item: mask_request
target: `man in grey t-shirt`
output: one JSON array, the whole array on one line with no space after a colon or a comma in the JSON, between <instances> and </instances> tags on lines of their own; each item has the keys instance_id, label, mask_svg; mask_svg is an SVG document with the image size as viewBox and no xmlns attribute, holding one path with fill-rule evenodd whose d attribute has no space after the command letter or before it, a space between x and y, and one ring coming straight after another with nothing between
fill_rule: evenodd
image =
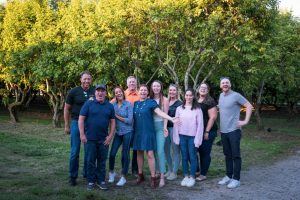
<instances>
[{"instance_id":1,"label":"man in grey t-shirt","mask_svg":"<svg viewBox=\"0 0 300 200\"><path fill-rule=\"evenodd\" d=\"M246 99L240 94L231 90L231 83L229 78L222 78L220 82L220 88L222 89L222 93L220 94L219 101L220 125L221 138L223 146L223 151L225 156L226 170L226 176L217 184L223 185L227 184L227 188L235 188L240 186L241 157L240 152L241 127L245 125L249 122L252 112L252 106L247 99ZM246 108L246 115L243 121L240 120L240 109L242 106Z\"/></svg>"}]
</instances>

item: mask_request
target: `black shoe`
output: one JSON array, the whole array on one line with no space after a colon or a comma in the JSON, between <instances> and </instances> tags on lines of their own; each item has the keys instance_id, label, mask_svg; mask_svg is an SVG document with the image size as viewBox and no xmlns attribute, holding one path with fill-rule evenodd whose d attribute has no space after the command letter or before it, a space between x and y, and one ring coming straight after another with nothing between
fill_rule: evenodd
<instances>
[{"instance_id":1,"label":"black shoe","mask_svg":"<svg viewBox=\"0 0 300 200\"><path fill-rule=\"evenodd\" d=\"M102 181L104 182L102 182L99 184L96 185L99 187L99 189L104 190L108 190L108 188L106 182Z\"/></svg>"},{"instance_id":2,"label":"black shoe","mask_svg":"<svg viewBox=\"0 0 300 200\"><path fill-rule=\"evenodd\" d=\"M72 186L76 186L77 185L76 178L70 178L69 181L69 185Z\"/></svg>"}]
</instances>

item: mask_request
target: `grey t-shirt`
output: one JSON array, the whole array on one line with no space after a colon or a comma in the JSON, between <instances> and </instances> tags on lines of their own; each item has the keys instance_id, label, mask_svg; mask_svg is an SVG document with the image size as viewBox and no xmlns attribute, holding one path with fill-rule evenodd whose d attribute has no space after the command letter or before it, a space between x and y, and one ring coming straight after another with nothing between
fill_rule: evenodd
<instances>
[{"instance_id":1,"label":"grey t-shirt","mask_svg":"<svg viewBox=\"0 0 300 200\"><path fill-rule=\"evenodd\" d=\"M219 103L218 108L219 106L220 120L220 132L222 133L226 133L231 132L238 129L237 124L239 120L240 116L240 107L245 104L249 101L240 94L231 90L226 96L222 93L220 94L219 99Z\"/></svg>"}]
</instances>

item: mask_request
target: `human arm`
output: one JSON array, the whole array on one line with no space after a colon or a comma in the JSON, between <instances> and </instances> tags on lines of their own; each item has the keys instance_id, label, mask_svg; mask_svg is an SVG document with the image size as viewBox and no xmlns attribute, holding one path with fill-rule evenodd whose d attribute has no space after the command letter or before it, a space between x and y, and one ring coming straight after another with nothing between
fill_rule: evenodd
<instances>
[{"instance_id":1,"label":"human arm","mask_svg":"<svg viewBox=\"0 0 300 200\"><path fill-rule=\"evenodd\" d=\"M120 115L116 114L115 115L116 118L121 121L129 125L131 125L133 122L133 107L129 101L128 103L127 103L125 108L127 113L127 117L121 117Z\"/></svg>"},{"instance_id":2,"label":"human arm","mask_svg":"<svg viewBox=\"0 0 300 200\"><path fill-rule=\"evenodd\" d=\"M154 109L154 112L161 117L165 119L169 120L173 122L173 124L175 124L179 121L178 120L176 117L174 118L171 117L165 113L159 108L158 107Z\"/></svg>"},{"instance_id":3,"label":"human arm","mask_svg":"<svg viewBox=\"0 0 300 200\"><path fill-rule=\"evenodd\" d=\"M82 115L79 115L78 125L79 127L80 135L80 139L82 143L86 143L87 141L87 139L85 133L85 129L84 125L85 119L86 117Z\"/></svg>"},{"instance_id":4,"label":"human arm","mask_svg":"<svg viewBox=\"0 0 300 200\"><path fill-rule=\"evenodd\" d=\"M247 124L248 124L248 123L250 120L252 114L252 110L253 106L248 102L243 105L246 109L246 112L245 119L241 121L240 119L238 122L238 127L241 127Z\"/></svg>"},{"instance_id":5,"label":"human arm","mask_svg":"<svg viewBox=\"0 0 300 200\"><path fill-rule=\"evenodd\" d=\"M164 99L164 103L163 106L164 104L163 109L164 113L168 113L169 109L169 102L167 98L166 97L162 98ZM168 135L168 131L167 127L168 121L167 119L164 119L164 137L167 137Z\"/></svg>"},{"instance_id":6,"label":"human arm","mask_svg":"<svg viewBox=\"0 0 300 200\"><path fill-rule=\"evenodd\" d=\"M180 138L179 137L179 126L181 126L177 123L173 125L173 140L176 145L179 145ZM178 108L177 107L175 117L180 118L180 109Z\"/></svg>"},{"instance_id":7,"label":"human arm","mask_svg":"<svg viewBox=\"0 0 300 200\"><path fill-rule=\"evenodd\" d=\"M218 113L217 111L217 107L215 106L211 108L208 111L209 120L208 120L206 128L204 131L205 131L204 134L204 139L207 140L209 139L209 133L214 124L214 123L217 118Z\"/></svg>"},{"instance_id":8,"label":"human arm","mask_svg":"<svg viewBox=\"0 0 300 200\"><path fill-rule=\"evenodd\" d=\"M195 147L199 148L198 147L202 144L203 137L204 123L203 118L203 114L201 110L202 109L195 109L194 112L196 112L196 133L194 141Z\"/></svg>"},{"instance_id":9,"label":"human arm","mask_svg":"<svg viewBox=\"0 0 300 200\"><path fill-rule=\"evenodd\" d=\"M71 105L67 103L65 103L64 106L64 116L65 132L66 134L70 134L70 115Z\"/></svg>"},{"instance_id":10,"label":"human arm","mask_svg":"<svg viewBox=\"0 0 300 200\"><path fill-rule=\"evenodd\" d=\"M109 133L104 142L104 145L109 145L111 142L113 138L115 131L115 119L110 119L110 126L109 131L110 129Z\"/></svg>"}]
</instances>

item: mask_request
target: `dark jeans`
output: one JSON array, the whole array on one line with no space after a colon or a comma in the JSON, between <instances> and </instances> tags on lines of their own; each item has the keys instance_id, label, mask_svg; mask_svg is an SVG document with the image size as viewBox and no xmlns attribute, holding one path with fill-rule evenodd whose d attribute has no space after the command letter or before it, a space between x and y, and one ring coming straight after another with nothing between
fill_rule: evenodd
<instances>
[{"instance_id":1,"label":"dark jeans","mask_svg":"<svg viewBox=\"0 0 300 200\"><path fill-rule=\"evenodd\" d=\"M106 168L105 170L106 165L106 161L108 152L108 145L104 145L103 141L87 141L86 145L87 153L87 179L89 183L94 183L98 182L99 184L105 180Z\"/></svg>"},{"instance_id":2,"label":"dark jeans","mask_svg":"<svg viewBox=\"0 0 300 200\"><path fill-rule=\"evenodd\" d=\"M132 150L132 159L131 168L132 174L137 174L138 172L137 156L137 152L136 150ZM133 146L134 132L131 138L131 142L130 146L132 147Z\"/></svg>"},{"instance_id":3,"label":"dark jeans","mask_svg":"<svg viewBox=\"0 0 300 200\"><path fill-rule=\"evenodd\" d=\"M70 132L70 136L71 148L69 164L69 176L72 178L76 178L78 177L79 161L80 148L81 146L80 134L78 126L78 120L73 120L71 121ZM86 176L86 170L87 160L86 151L86 147L84 144L84 162L83 171L82 173L85 178Z\"/></svg>"},{"instance_id":4,"label":"dark jeans","mask_svg":"<svg viewBox=\"0 0 300 200\"><path fill-rule=\"evenodd\" d=\"M230 178L237 179L235 180L240 180L241 163L242 163L240 151L241 129L237 129L237 130L227 133L221 133L221 137L223 146L223 151L225 156L226 168L226 175Z\"/></svg>"},{"instance_id":5,"label":"dark jeans","mask_svg":"<svg viewBox=\"0 0 300 200\"><path fill-rule=\"evenodd\" d=\"M195 137L191 136L181 135L179 135L180 139L180 146L182 158L182 164L184 175L184 176L188 176L189 174L189 160L191 164L190 176L195 177L196 170L197 166L197 148L195 147L194 140Z\"/></svg>"},{"instance_id":6,"label":"dark jeans","mask_svg":"<svg viewBox=\"0 0 300 200\"><path fill-rule=\"evenodd\" d=\"M213 143L217 134L217 131L215 130L209 132L209 138L208 140L204 140L204 138L201 145L198 149L199 154L200 158L200 163L201 175L206 176L211 162L211 152ZM199 168L199 164L198 167L196 168ZM199 171L198 169L197 171ZM198 162L197 163L198 165Z\"/></svg>"},{"instance_id":7,"label":"dark jeans","mask_svg":"<svg viewBox=\"0 0 300 200\"><path fill-rule=\"evenodd\" d=\"M115 134L114 138L110 152L109 161L109 167L110 171L112 171L114 170L115 162L115 158L119 148L123 142L122 151L122 157L121 161L122 165L122 175L127 175L128 173L129 164L130 160L130 145L132 134L132 132L130 132L123 135L119 135Z\"/></svg>"}]
</instances>

